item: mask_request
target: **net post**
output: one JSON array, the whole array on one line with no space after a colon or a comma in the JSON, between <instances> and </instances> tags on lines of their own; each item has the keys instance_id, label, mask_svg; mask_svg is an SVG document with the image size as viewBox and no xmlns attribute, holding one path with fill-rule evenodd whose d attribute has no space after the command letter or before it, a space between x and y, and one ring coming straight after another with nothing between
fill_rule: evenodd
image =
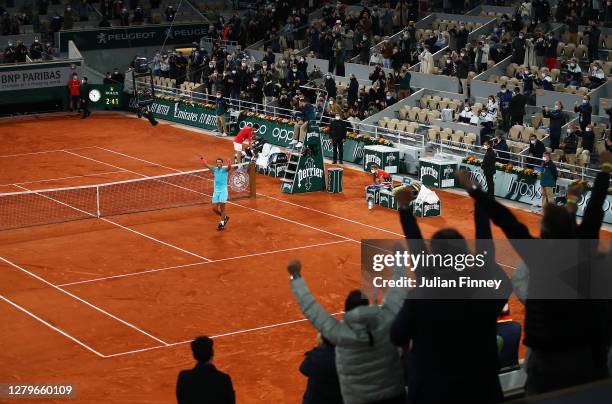
<instances>
[{"instance_id":1,"label":"net post","mask_svg":"<svg viewBox=\"0 0 612 404\"><path fill-rule=\"evenodd\" d=\"M256 194L256 165L254 161L250 161L248 166L249 184L250 189L250 193L249 197L251 198L255 198Z\"/></svg>"},{"instance_id":2,"label":"net post","mask_svg":"<svg viewBox=\"0 0 612 404\"><path fill-rule=\"evenodd\" d=\"M101 217L100 212L100 187L98 186L96 186L96 217L99 218Z\"/></svg>"}]
</instances>

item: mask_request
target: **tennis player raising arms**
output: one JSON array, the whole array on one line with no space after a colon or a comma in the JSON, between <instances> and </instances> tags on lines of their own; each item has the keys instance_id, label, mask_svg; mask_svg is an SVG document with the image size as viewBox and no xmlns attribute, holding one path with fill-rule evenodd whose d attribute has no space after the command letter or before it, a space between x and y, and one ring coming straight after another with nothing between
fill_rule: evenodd
<instances>
[{"instance_id":1,"label":"tennis player raising arms","mask_svg":"<svg viewBox=\"0 0 612 404\"><path fill-rule=\"evenodd\" d=\"M213 210L221 219L217 227L217 230L224 230L225 226L229 220L229 216L225 215L225 205L228 199L228 175L232 168L230 164L223 166L223 159L219 158L216 159L215 166L210 165L203 156L200 156L200 160L204 166L205 166L214 173L214 189L212 198Z\"/></svg>"},{"instance_id":2,"label":"tennis player raising arms","mask_svg":"<svg viewBox=\"0 0 612 404\"><path fill-rule=\"evenodd\" d=\"M234 152L235 156L234 159L235 163L240 163L241 161L240 159L242 155L243 151L243 143L248 140L248 147L252 147L253 131L257 131L260 126L256 122L252 127L246 126L242 129L239 132L233 139Z\"/></svg>"}]
</instances>

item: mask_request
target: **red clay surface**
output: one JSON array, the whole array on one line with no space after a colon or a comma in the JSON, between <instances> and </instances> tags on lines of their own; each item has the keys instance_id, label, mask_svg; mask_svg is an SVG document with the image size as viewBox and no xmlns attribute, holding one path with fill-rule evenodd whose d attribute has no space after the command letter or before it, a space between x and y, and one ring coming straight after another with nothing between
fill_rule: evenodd
<instances>
[{"instance_id":1,"label":"red clay surface","mask_svg":"<svg viewBox=\"0 0 612 404\"><path fill-rule=\"evenodd\" d=\"M358 171L344 170L344 194L317 193L297 195L281 194L278 179L257 175L257 198L236 201L227 207L231 220L225 232L219 233L209 204L111 217L109 221L90 219L0 232L0 287L1 345L0 383L75 383L78 402L115 403L138 402L173 403L177 371L194 366L187 341L198 335L215 335L215 364L232 376L239 403L300 403L306 379L297 371L304 352L312 348L316 331L304 320L291 295L285 265L292 258L302 259L304 276L317 299L331 312L340 312L347 292L360 286L360 238L401 238L397 213L380 207L368 212L362 192L371 177ZM0 180L0 192L95 184L199 168L194 154L229 157L233 151L229 141L166 125L151 127L146 121L120 115L95 114L88 120L65 116L0 121L0 157ZM426 238L442 227L458 227L467 238L473 238L472 203L467 197L440 191L443 216L418 220ZM539 216L516 210L517 215L537 235ZM511 303L515 319L522 321L523 307L513 299ZM515 264L512 252L497 252L500 262ZM504 238L498 229L494 229L495 238Z\"/></svg>"}]
</instances>

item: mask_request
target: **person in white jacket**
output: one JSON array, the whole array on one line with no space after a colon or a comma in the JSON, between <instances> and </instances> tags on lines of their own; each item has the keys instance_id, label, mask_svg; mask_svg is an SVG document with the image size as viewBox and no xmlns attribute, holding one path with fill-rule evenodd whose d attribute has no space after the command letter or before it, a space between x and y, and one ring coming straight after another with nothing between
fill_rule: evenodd
<instances>
[{"instance_id":1,"label":"person in white jacket","mask_svg":"<svg viewBox=\"0 0 612 404\"><path fill-rule=\"evenodd\" d=\"M390 341L390 328L406 297L406 288L390 287L379 307L374 300L371 305L358 289L350 292L345 302L344 320L338 320L326 311L313 297L301 275L301 262L292 260L287 267L291 279L290 283L293 294L304 315L319 332L336 347L336 365L344 404L371 404L383 401L389 404L404 404L406 391L399 351ZM405 268L396 267L393 272L396 280L405 275Z\"/></svg>"},{"instance_id":2,"label":"person in white jacket","mask_svg":"<svg viewBox=\"0 0 612 404\"><path fill-rule=\"evenodd\" d=\"M423 52L419 55L420 67L420 73L431 74L433 73L434 63L433 56L429 50L429 46L425 45Z\"/></svg>"}]
</instances>

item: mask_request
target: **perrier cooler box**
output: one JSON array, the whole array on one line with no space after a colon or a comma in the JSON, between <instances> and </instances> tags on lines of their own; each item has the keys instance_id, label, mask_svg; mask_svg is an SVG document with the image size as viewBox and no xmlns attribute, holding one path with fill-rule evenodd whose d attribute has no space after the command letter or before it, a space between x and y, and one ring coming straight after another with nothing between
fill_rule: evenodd
<instances>
[{"instance_id":1,"label":"perrier cooler box","mask_svg":"<svg viewBox=\"0 0 612 404\"><path fill-rule=\"evenodd\" d=\"M328 168L328 181L327 188L328 192L335 193L339 193L343 191L343 187L342 183L343 179L343 169L338 167Z\"/></svg>"}]
</instances>

